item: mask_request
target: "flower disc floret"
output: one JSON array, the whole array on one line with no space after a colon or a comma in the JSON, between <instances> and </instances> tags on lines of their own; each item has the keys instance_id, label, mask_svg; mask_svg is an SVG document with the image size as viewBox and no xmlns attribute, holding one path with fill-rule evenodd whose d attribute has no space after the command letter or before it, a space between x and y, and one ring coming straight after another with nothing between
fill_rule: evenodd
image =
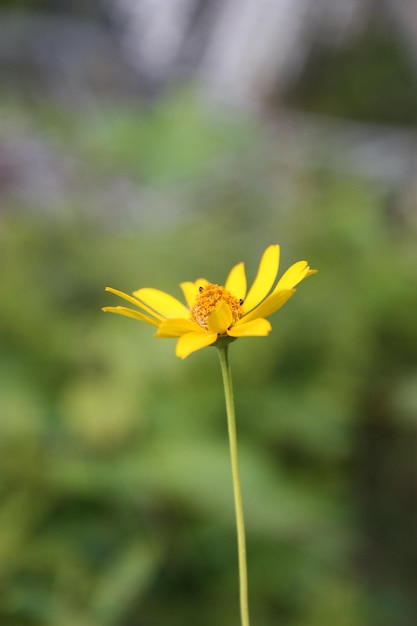
<instances>
[{"instance_id":1,"label":"flower disc floret","mask_svg":"<svg viewBox=\"0 0 417 626\"><path fill-rule=\"evenodd\" d=\"M201 328L209 330L209 317L217 308L221 302L225 302L230 309L231 315L231 323L234 324L243 316L242 301L233 296L230 292L223 287L216 284L209 283L204 286L199 286L199 290L190 312L190 319L198 324Z\"/></svg>"}]
</instances>

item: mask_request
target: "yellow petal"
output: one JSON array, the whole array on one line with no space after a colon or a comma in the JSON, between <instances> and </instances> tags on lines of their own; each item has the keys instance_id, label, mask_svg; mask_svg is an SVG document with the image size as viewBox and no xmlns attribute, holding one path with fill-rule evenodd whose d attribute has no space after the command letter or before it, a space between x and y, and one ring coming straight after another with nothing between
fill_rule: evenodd
<instances>
[{"instance_id":1,"label":"yellow petal","mask_svg":"<svg viewBox=\"0 0 417 626\"><path fill-rule=\"evenodd\" d=\"M134 292L133 295L144 305L148 307L158 315L167 318L188 318L189 314L187 307L174 297L160 290L152 288L143 288Z\"/></svg>"},{"instance_id":2,"label":"yellow petal","mask_svg":"<svg viewBox=\"0 0 417 626\"><path fill-rule=\"evenodd\" d=\"M276 293L273 293L264 300L259 306L252 310L249 314L245 315L237 322L236 327L255 319L268 317L280 308L295 292L295 290L283 290Z\"/></svg>"},{"instance_id":3,"label":"yellow petal","mask_svg":"<svg viewBox=\"0 0 417 626\"><path fill-rule=\"evenodd\" d=\"M228 335L233 337L262 336L267 336L271 329L271 325L267 319L259 318L233 327L229 330L227 332Z\"/></svg>"},{"instance_id":4,"label":"yellow petal","mask_svg":"<svg viewBox=\"0 0 417 626\"><path fill-rule=\"evenodd\" d=\"M162 319L162 316L159 315L151 309L143 304L137 299L128 294L110 287L106 287L105 290L114 294L124 299L138 307L143 309L146 312L151 315L158 318L158 319Z\"/></svg>"},{"instance_id":5,"label":"yellow petal","mask_svg":"<svg viewBox=\"0 0 417 626\"><path fill-rule=\"evenodd\" d=\"M161 323L158 330L156 334L157 337L166 338L170 338L179 337L186 333L194 332L198 332L205 333L205 331L194 322L190 320L180 318L178 319L169 319L162 322Z\"/></svg>"},{"instance_id":6,"label":"yellow petal","mask_svg":"<svg viewBox=\"0 0 417 626\"><path fill-rule=\"evenodd\" d=\"M200 279L195 282L188 281L190 282L184 282L180 284L181 287L188 305L190 308L194 305L196 297L199 293L199 287L207 285L208 281L205 279Z\"/></svg>"},{"instance_id":7,"label":"yellow petal","mask_svg":"<svg viewBox=\"0 0 417 626\"><path fill-rule=\"evenodd\" d=\"M115 307L104 307L101 309L105 312L110 312L122 315L143 321L154 326L158 327L160 322L148 316L141 313L141 312L130 309L126 307L117 306Z\"/></svg>"},{"instance_id":8,"label":"yellow petal","mask_svg":"<svg viewBox=\"0 0 417 626\"><path fill-rule=\"evenodd\" d=\"M210 331L220 334L224 334L229 327L233 321L233 317L231 309L228 303L224 300L220 300L213 311L208 315L207 321L207 325Z\"/></svg>"},{"instance_id":9,"label":"yellow petal","mask_svg":"<svg viewBox=\"0 0 417 626\"><path fill-rule=\"evenodd\" d=\"M243 261L232 268L227 278L225 285L225 289L229 291L232 295L238 299L244 299L246 294L247 284L245 271Z\"/></svg>"},{"instance_id":10,"label":"yellow petal","mask_svg":"<svg viewBox=\"0 0 417 626\"><path fill-rule=\"evenodd\" d=\"M291 289L299 283L306 277L317 272L317 270L311 270L307 262L303 260L295 263L288 269L286 271L280 279L275 287L274 292L278 291L283 290Z\"/></svg>"},{"instance_id":11,"label":"yellow petal","mask_svg":"<svg viewBox=\"0 0 417 626\"><path fill-rule=\"evenodd\" d=\"M183 359L193 352L213 344L217 338L217 333L211 332L206 332L200 333L193 332L182 335L178 340L176 347L176 355Z\"/></svg>"},{"instance_id":12,"label":"yellow petal","mask_svg":"<svg viewBox=\"0 0 417 626\"><path fill-rule=\"evenodd\" d=\"M278 272L280 251L279 245L271 245L264 252L259 266L257 275L246 297L243 307L245 311L249 312L262 301L269 292L276 278Z\"/></svg>"}]
</instances>

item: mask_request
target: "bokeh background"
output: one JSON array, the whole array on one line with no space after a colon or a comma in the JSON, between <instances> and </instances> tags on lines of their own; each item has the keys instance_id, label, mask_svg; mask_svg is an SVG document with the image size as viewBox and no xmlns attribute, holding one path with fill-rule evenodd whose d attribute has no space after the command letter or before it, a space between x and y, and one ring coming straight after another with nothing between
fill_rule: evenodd
<instances>
[{"instance_id":1,"label":"bokeh background","mask_svg":"<svg viewBox=\"0 0 417 626\"><path fill-rule=\"evenodd\" d=\"M301 284L296 297L274 316L271 336L236 342L231 348L247 533L252 620L260 626L411 626L417 623L417 12L414 0L275 0L206 0L1 1L0 21L0 623L5 626L231 626L239 624L235 528L223 392L216 352L208 349L179 361L172 340L155 340L152 327L100 312L100 306L117 303L103 288L107 284L129 292L150 285L180 296L179 282L203 276L222 284L231 266L243 260L252 280L262 251L271 243L281 243L283 268L305 257L320 273Z\"/></svg>"}]
</instances>

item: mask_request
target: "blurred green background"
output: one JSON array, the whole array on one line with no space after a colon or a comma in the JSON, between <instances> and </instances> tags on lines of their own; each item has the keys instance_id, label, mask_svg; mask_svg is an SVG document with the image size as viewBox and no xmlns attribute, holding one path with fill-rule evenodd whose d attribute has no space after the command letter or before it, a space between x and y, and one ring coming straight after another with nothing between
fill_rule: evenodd
<instances>
[{"instance_id":1,"label":"blurred green background","mask_svg":"<svg viewBox=\"0 0 417 626\"><path fill-rule=\"evenodd\" d=\"M238 589L235 527L224 402L216 351L207 349L180 361L174 354L174 341L154 339L153 329L129 319L101 314L100 306L119 303L103 289L107 285L129 292L148 285L180 296L179 282L204 276L221 285L232 265L244 260L250 280L266 245L281 243L281 271L304 257L319 273L299 286L297 296L273 317L270 337L241 340L231 346L248 548L250 601L253 624L265 626L413 626L417 619L416 487L417 419L417 274L415 160L402 178L367 175L355 166L349 131L328 142L307 135L308 164L298 168L283 156L304 122L296 116L291 133L276 120L276 98L271 96L268 115L254 116L208 107L191 82L166 89L150 102L128 97L104 97L75 103L56 99L9 79L1 90L0 209L0 624L7 626L213 626L238 624ZM361 139L369 137L367 123L394 123L407 138L416 136L416 72L396 41L371 30L350 50L313 60L285 100L292 110L354 119ZM366 162L373 173L387 155L378 148ZM374 99L375 89L398 97ZM7 3L13 11L28 3Z\"/></svg>"}]
</instances>

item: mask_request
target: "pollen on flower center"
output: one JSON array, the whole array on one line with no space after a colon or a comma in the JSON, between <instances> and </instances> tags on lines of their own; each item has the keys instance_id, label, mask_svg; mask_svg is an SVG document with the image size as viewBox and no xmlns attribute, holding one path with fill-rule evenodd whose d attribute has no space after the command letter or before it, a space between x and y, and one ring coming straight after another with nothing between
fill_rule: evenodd
<instances>
[{"instance_id":1,"label":"pollen on flower center","mask_svg":"<svg viewBox=\"0 0 417 626\"><path fill-rule=\"evenodd\" d=\"M196 298L195 302L190 311L190 318L203 328L208 329L207 320L209 315L214 311L221 300L225 301L229 305L233 318L233 324L243 316L242 303L223 287L216 284L207 283L204 287L200 287L199 293Z\"/></svg>"}]
</instances>

